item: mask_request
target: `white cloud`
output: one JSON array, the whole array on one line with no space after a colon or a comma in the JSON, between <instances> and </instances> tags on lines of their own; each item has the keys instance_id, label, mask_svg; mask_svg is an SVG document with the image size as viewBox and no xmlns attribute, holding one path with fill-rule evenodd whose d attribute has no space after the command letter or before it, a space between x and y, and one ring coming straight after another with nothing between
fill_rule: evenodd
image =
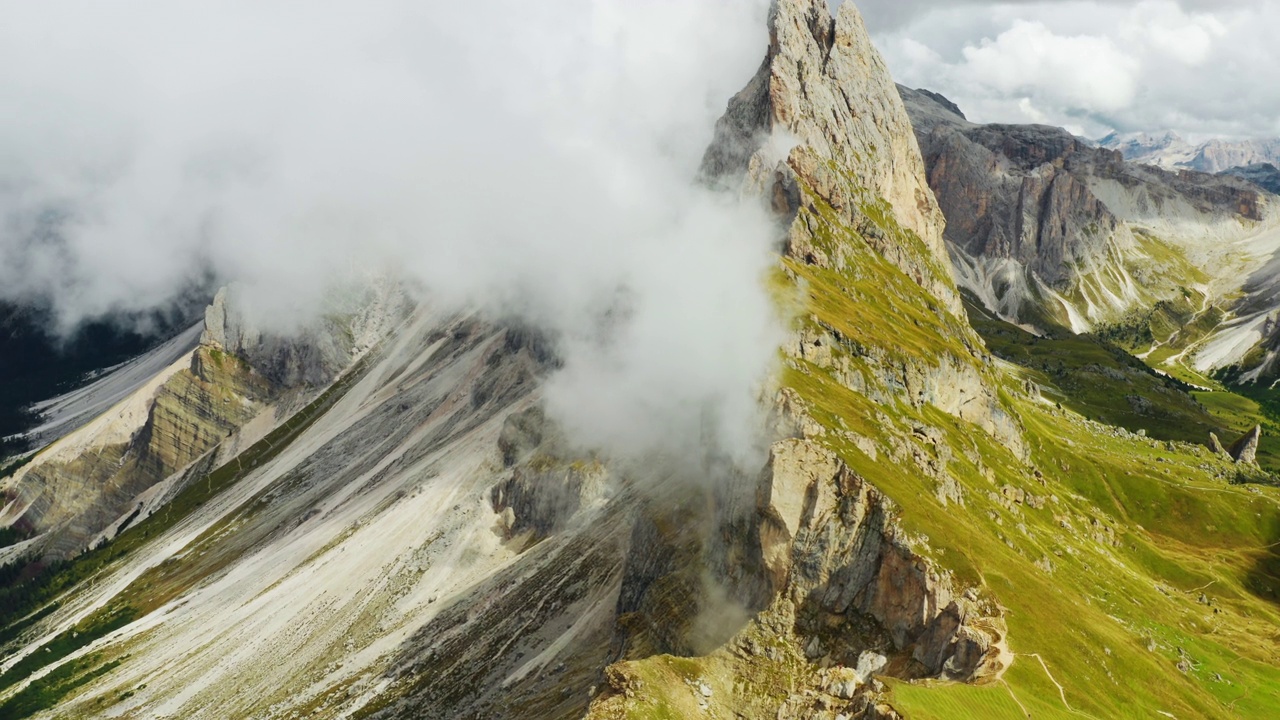
<instances>
[{"instance_id":1,"label":"white cloud","mask_svg":"<svg viewBox=\"0 0 1280 720\"><path fill-rule=\"evenodd\" d=\"M1158 130L1170 128L1195 136L1268 136L1280 133L1280 87L1264 79L1280 62L1280 46L1274 40L1274 28L1280 27L1280 0L1141 0L1137 3L1103 0L1028 0L1024 2L965 1L902 3L891 0L866 0L860 3L898 81L943 92L977 121L1025 121L1025 99L1050 122L1099 134L1111 130Z\"/></svg>"},{"instance_id":2,"label":"white cloud","mask_svg":"<svg viewBox=\"0 0 1280 720\"><path fill-rule=\"evenodd\" d=\"M1043 112L1036 108L1030 99L1024 97L1019 102L1019 109L1029 122L1038 124L1042 124L1048 122L1048 118Z\"/></svg>"},{"instance_id":3,"label":"white cloud","mask_svg":"<svg viewBox=\"0 0 1280 720\"><path fill-rule=\"evenodd\" d=\"M976 88L1012 95L1033 92L1090 111L1108 112L1122 108L1132 102L1136 93L1138 64L1134 58L1121 51L1110 38L1083 35L1070 37L1056 35L1040 22L1017 21L994 40L984 39L977 45L964 48L964 62L955 70L960 79Z\"/></svg>"},{"instance_id":4,"label":"white cloud","mask_svg":"<svg viewBox=\"0 0 1280 720\"><path fill-rule=\"evenodd\" d=\"M767 44L762 0L579 0L458 2L190 2L0 1L0 214L0 294L7 298L47 295L65 320L162 303L203 270L242 282L265 322L283 326L318 307L329 281L390 268L422 283L435 303L481 306L535 323L564 340L567 369L554 380L552 398L564 419L592 440L621 446L655 440L635 430L653 426L676 438L695 437L709 414L721 422L725 443L742 440L752 413L742 411L774 357L776 336L760 276L769 265L773 228L755 211L696 190L691 181L715 120L757 67Z\"/></svg>"},{"instance_id":5,"label":"white cloud","mask_svg":"<svg viewBox=\"0 0 1280 720\"><path fill-rule=\"evenodd\" d=\"M1174 2L1144 2L1138 6L1120 31L1122 38L1137 45L1146 44L1155 52L1164 54L1188 66L1202 65L1209 60L1216 42L1227 34L1227 29L1215 16L1208 14L1187 14Z\"/></svg>"}]
</instances>

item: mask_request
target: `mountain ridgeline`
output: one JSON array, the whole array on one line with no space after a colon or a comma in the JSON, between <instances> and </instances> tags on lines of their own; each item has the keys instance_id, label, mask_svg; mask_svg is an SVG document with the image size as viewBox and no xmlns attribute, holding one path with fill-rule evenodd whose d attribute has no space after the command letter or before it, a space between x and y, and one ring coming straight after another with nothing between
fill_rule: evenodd
<instances>
[{"instance_id":1,"label":"mountain ridgeline","mask_svg":"<svg viewBox=\"0 0 1280 720\"><path fill-rule=\"evenodd\" d=\"M1273 167L1262 163L1212 174L1169 162L1161 166L1126 159L1126 155L1145 157L1134 148L1108 149L1074 137L1062 129L1035 125L979 125L969 122L955 106L937 94L900 88L926 161L931 186L948 218L946 237L959 285L988 312L1037 333L1095 333L1114 341L1159 370L1201 387L1220 382L1265 385L1277 379L1277 321L1280 317L1280 225ZM1143 147L1165 147L1173 140L1144 138Z\"/></svg>"},{"instance_id":2,"label":"mountain ridgeline","mask_svg":"<svg viewBox=\"0 0 1280 720\"><path fill-rule=\"evenodd\" d=\"M697 181L770 211L780 249L767 283L789 328L758 407L768 439L754 460L619 459L574 441L542 398L560 363L555 338L507 320L423 304L392 278L375 284L292 337L256 329L231 287L219 293L200 324L159 349L50 407L86 422L47 422L41 448L0 479L9 544L0 550L0 718L751 718L843 720L1006 718L1259 718L1280 716L1280 490L1266 483L1277 454L1263 385L1223 386L1245 361L1198 370L1196 362L1226 337L1249 300L1266 315L1272 195L1240 178L1142 168L1052 128L973 125L945 97L896 87L851 1L775 0L762 65L718 121Z\"/></svg>"},{"instance_id":3,"label":"mountain ridgeline","mask_svg":"<svg viewBox=\"0 0 1280 720\"><path fill-rule=\"evenodd\" d=\"M1098 143L1105 148L1121 152L1127 160L1138 163L1158 166L1170 169L1185 169L1214 174L1224 172L1234 168L1260 164L1280 164L1280 139L1234 140L1212 139L1194 146L1173 132L1156 134L1141 133L1131 134L1112 133Z\"/></svg>"},{"instance_id":4,"label":"mountain ridgeline","mask_svg":"<svg viewBox=\"0 0 1280 720\"><path fill-rule=\"evenodd\" d=\"M1234 177L1171 171L1127 162L1119 152L1097 148L1061 129L1034 125L975 125L936 95L901 88L929 169L930 184L948 216L947 237L956 265L958 280L990 309L1011 320L1086 332L1162 301L1179 301L1193 293L1198 301L1214 292L1202 268L1222 252L1220 246L1266 227L1273 211L1269 196L1257 187Z\"/></svg>"}]
</instances>

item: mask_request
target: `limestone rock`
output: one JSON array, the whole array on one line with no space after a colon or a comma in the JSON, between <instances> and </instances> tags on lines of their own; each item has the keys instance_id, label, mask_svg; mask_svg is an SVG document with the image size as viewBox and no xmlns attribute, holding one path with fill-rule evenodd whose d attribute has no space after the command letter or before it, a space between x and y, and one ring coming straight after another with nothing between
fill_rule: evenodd
<instances>
[{"instance_id":1,"label":"limestone rock","mask_svg":"<svg viewBox=\"0 0 1280 720\"><path fill-rule=\"evenodd\" d=\"M872 245L956 313L961 309L942 240L943 216L925 180L924 165L904 107L879 52L873 47L855 3L844 3L833 20L826 0L778 0L772 7L769 21L770 45L764 64L746 88L732 99L703 162L702 174L711 182L733 189L743 184L769 199L780 214L793 213L803 200L790 178L799 176L855 228L863 229ZM898 238L884 235L874 216L882 210L922 241L928 256L922 257ZM793 246L792 254L802 258L806 253Z\"/></svg>"},{"instance_id":2,"label":"limestone rock","mask_svg":"<svg viewBox=\"0 0 1280 720\"><path fill-rule=\"evenodd\" d=\"M856 669L856 673L863 683L869 682L875 674L881 671L888 664L888 659L884 656L872 651L868 651L861 654L858 661Z\"/></svg>"},{"instance_id":3,"label":"limestone rock","mask_svg":"<svg viewBox=\"0 0 1280 720\"><path fill-rule=\"evenodd\" d=\"M1216 433L1210 432L1209 435L1209 448L1216 454L1224 456L1230 456L1226 449L1222 444Z\"/></svg>"},{"instance_id":4,"label":"limestone rock","mask_svg":"<svg viewBox=\"0 0 1280 720\"><path fill-rule=\"evenodd\" d=\"M851 668L835 668L828 673L824 679L821 687L823 691L835 697L845 700L850 700L855 697L864 681L857 671Z\"/></svg>"},{"instance_id":5,"label":"limestone rock","mask_svg":"<svg viewBox=\"0 0 1280 720\"><path fill-rule=\"evenodd\" d=\"M121 518L137 505L138 495L186 470L290 390L327 385L354 360L354 356L397 322L407 307L397 288L378 286L356 296L361 303L344 315L335 315L296 338L264 334L235 309L234 290L221 289L206 311L200 345L105 415L63 439L9 481L11 490L19 499L16 523L43 536L31 551L51 560L78 554L93 538L119 532Z\"/></svg>"},{"instance_id":6,"label":"limestone rock","mask_svg":"<svg viewBox=\"0 0 1280 720\"><path fill-rule=\"evenodd\" d=\"M858 646L860 618L870 618L886 634L880 639L899 649L910 649L927 674L965 680L999 662L1003 623L996 611L986 612L978 604L956 592L947 577L937 572L902 541L893 519L895 509L890 501L845 465L834 453L811 440L790 439L775 443L760 482L759 500L761 556L776 587L805 610L795 627L802 636L829 635L831 623L849 626L841 642L854 642L847 647L833 645L825 649L837 663L866 665L866 675L878 670L874 656L864 656L864 647Z\"/></svg>"},{"instance_id":7,"label":"limestone rock","mask_svg":"<svg viewBox=\"0 0 1280 720\"><path fill-rule=\"evenodd\" d=\"M784 440L771 446L769 462L763 472L759 488L758 507L761 518L759 534L764 562L777 586L781 586L790 568L792 546L808 514L829 512L834 508L835 496L834 480L841 465L833 453L813 442L805 440Z\"/></svg>"},{"instance_id":8,"label":"limestone rock","mask_svg":"<svg viewBox=\"0 0 1280 720\"><path fill-rule=\"evenodd\" d=\"M1166 170L1129 163L1118 151L1097 148L1059 128L1037 125L981 125L968 122L953 104L931 92L900 88L926 162L929 183L947 219L946 240L954 262L957 282L975 294L989 310L1011 320L1051 321L1078 333L1117 319L1144 303L1179 298L1186 280L1177 276L1178 267L1155 255L1146 255L1134 228L1159 235L1211 239L1236 233L1265 218L1265 203L1258 188L1235 178ZM1081 296L1097 298L1088 302L1071 299Z\"/></svg>"},{"instance_id":9,"label":"limestone rock","mask_svg":"<svg viewBox=\"0 0 1280 720\"><path fill-rule=\"evenodd\" d=\"M1261 435L1261 426L1256 426L1229 447L1228 453L1237 464L1248 465L1256 465L1256 455Z\"/></svg>"}]
</instances>

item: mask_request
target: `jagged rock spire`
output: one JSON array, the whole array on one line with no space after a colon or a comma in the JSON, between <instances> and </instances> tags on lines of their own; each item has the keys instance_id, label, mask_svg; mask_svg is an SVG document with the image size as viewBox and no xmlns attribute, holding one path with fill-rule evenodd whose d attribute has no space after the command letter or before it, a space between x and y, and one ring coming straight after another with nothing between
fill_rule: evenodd
<instances>
[{"instance_id":1,"label":"jagged rock spire","mask_svg":"<svg viewBox=\"0 0 1280 720\"><path fill-rule=\"evenodd\" d=\"M1256 426L1239 439L1227 451L1237 464L1250 465L1256 465L1256 455L1261 435L1261 426Z\"/></svg>"},{"instance_id":2,"label":"jagged rock spire","mask_svg":"<svg viewBox=\"0 0 1280 720\"><path fill-rule=\"evenodd\" d=\"M833 19L826 0L775 0L769 17L770 45L763 65L744 90L734 97L717 127L715 140L704 158L703 175L726 188L737 186L745 179L750 190L781 197L781 190L769 187L776 171L785 164L860 231L867 224L858 207L875 198L889 202L895 223L919 236L931 257L909 257L902 249L879 244L876 248L954 310L960 309L942 239L944 220L926 180L923 160L904 106L882 57L872 44L858 9L846 1ZM783 210L781 199L774 199L775 208Z\"/></svg>"}]
</instances>

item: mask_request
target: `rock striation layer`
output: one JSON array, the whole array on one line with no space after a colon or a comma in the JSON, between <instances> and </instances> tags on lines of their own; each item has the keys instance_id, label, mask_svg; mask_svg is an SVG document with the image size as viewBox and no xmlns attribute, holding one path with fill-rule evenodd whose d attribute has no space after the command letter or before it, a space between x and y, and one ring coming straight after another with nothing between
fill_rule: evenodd
<instances>
[{"instance_id":1,"label":"rock striation layer","mask_svg":"<svg viewBox=\"0 0 1280 720\"><path fill-rule=\"evenodd\" d=\"M1 520L37 538L26 551L45 559L63 559L80 552L96 538L100 542L123 530L156 497L144 502L138 498L168 480L165 495L182 490L181 473L261 415L270 424L276 403L287 405L329 383L404 315L404 301L393 288L371 288L356 311L327 318L328 327L292 335L273 335L259 331L234 308L233 295L224 287L207 310L199 344L92 422L54 443L4 483L8 503Z\"/></svg>"}]
</instances>

